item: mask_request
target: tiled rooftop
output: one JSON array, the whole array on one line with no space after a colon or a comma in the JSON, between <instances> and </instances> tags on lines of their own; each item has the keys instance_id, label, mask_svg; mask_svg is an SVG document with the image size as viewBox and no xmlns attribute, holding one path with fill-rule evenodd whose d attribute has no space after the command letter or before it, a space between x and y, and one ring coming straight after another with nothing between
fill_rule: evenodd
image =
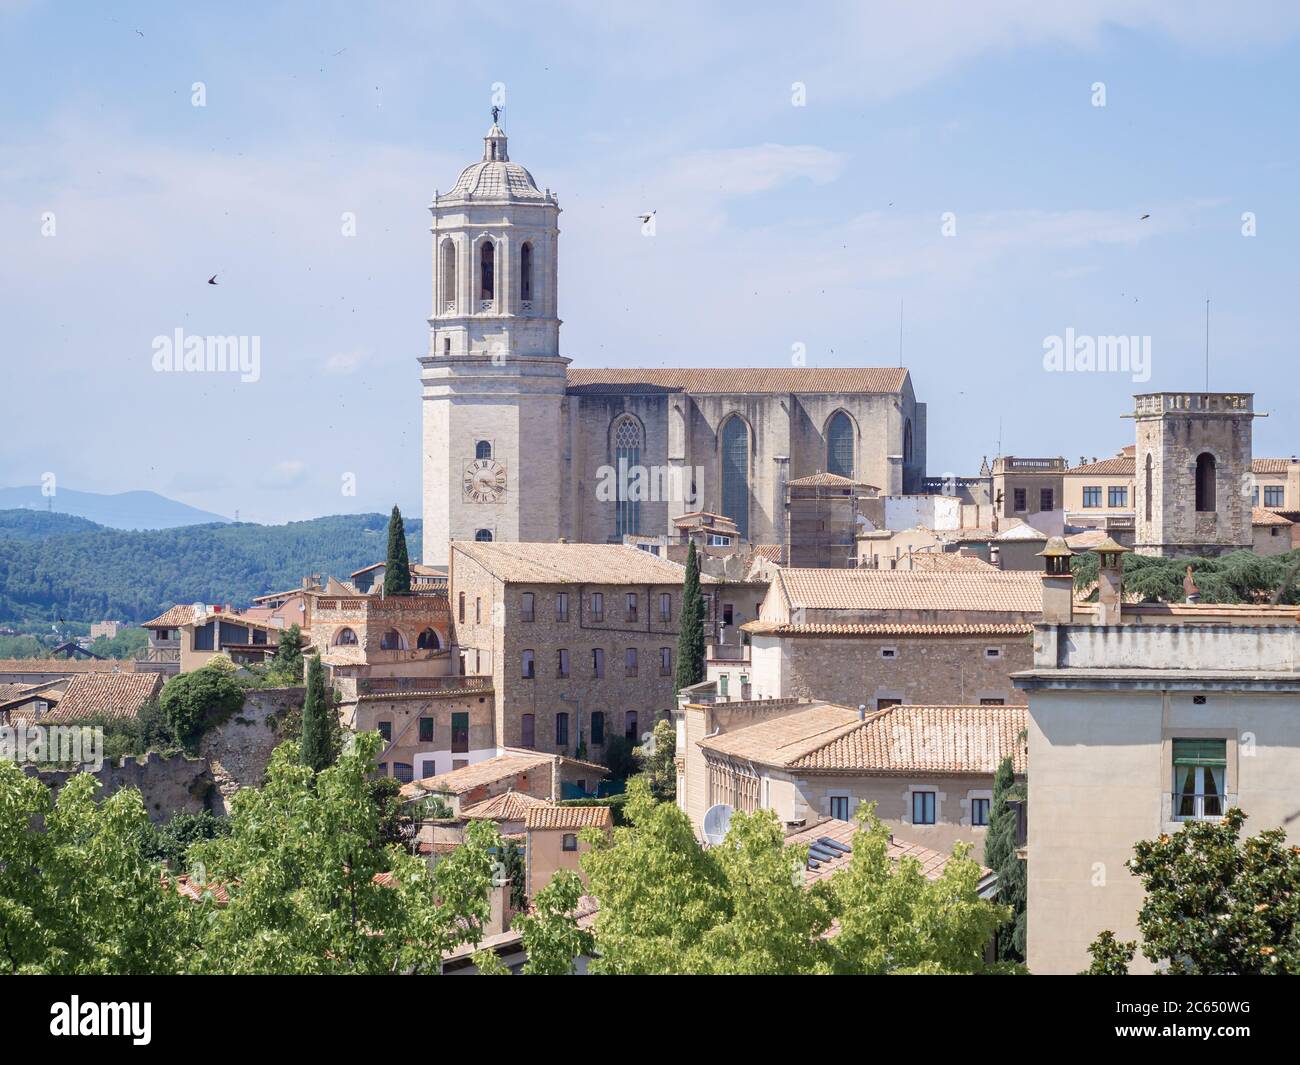
<instances>
[{"instance_id":1,"label":"tiled rooftop","mask_svg":"<svg viewBox=\"0 0 1300 1065\"><path fill-rule=\"evenodd\" d=\"M1266 458L1256 458L1252 460L1252 472L1259 474L1286 474L1294 459L1284 458Z\"/></svg>"},{"instance_id":2,"label":"tiled rooftop","mask_svg":"<svg viewBox=\"0 0 1300 1065\"><path fill-rule=\"evenodd\" d=\"M87 673L78 675L72 679L57 706L44 715L42 722L67 722L84 720L91 717L104 717L120 719L134 718L142 706L159 693L163 684L163 676L157 673Z\"/></svg>"},{"instance_id":3,"label":"tiled rooftop","mask_svg":"<svg viewBox=\"0 0 1300 1065\"><path fill-rule=\"evenodd\" d=\"M857 610L996 611L1037 614L1041 612L1042 582L1037 571L933 572L895 570L785 568L776 573L775 582L781 586L792 608Z\"/></svg>"},{"instance_id":4,"label":"tiled rooftop","mask_svg":"<svg viewBox=\"0 0 1300 1065\"><path fill-rule=\"evenodd\" d=\"M894 637L898 636L941 637L955 636L1022 637L1031 635L1034 627L1029 623L974 623L966 624L882 623L837 624L821 623L787 624L760 621L744 623L742 629L756 635L799 636L825 636Z\"/></svg>"},{"instance_id":5,"label":"tiled rooftop","mask_svg":"<svg viewBox=\"0 0 1300 1065\"><path fill-rule=\"evenodd\" d=\"M453 541L452 550L471 559L498 578L508 583L541 584L682 584L685 574L684 567L630 545L525 542L507 543Z\"/></svg>"},{"instance_id":6,"label":"tiled rooftop","mask_svg":"<svg viewBox=\"0 0 1300 1065\"><path fill-rule=\"evenodd\" d=\"M401 789L401 795L406 798L418 797L426 793L461 794L482 786L508 779L519 773L550 766L555 757L545 753L529 754L521 752L510 752L495 757L472 763L467 766L442 774L407 783Z\"/></svg>"},{"instance_id":7,"label":"tiled rooftop","mask_svg":"<svg viewBox=\"0 0 1300 1065\"><path fill-rule=\"evenodd\" d=\"M512 821L523 821L528 810L535 807L547 805L547 801L525 793L509 791L464 808L460 812L462 817L473 820Z\"/></svg>"},{"instance_id":8,"label":"tiled rooftop","mask_svg":"<svg viewBox=\"0 0 1300 1065\"><path fill-rule=\"evenodd\" d=\"M1077 474L1107 476L1131 477L1135 475L1136 461L1134 455L1120 455L1109 458L1068 468L1066 474Z\"/></svg>"},{"instance_id":9,"label":"tiled rooftop","mask_svg":"<svg viewBox=\"0 0 1300 1065\"><path fill-rule=\"evenodd\" d=\"M527 830L577 830L588 827L607 828L612 826L612 814L609 806L562 806L546 804L530 807L526 812L525 823Z\"/></svg>"},{"instance_id":10,"label":"tiled rooftop","mask_svg":"<svg viewBox=\"0 0 1300 1065\"><path fill-rule=\"evenodd\" d=\"M727 394L840 393L896 394L902 390L908 371L902 368L879 368L857 367L833 368L784 367L766 368L700 368L644 369L571 368L567 372L569 394L624 394L677 392Z\"/></svg>"}]
</instances>

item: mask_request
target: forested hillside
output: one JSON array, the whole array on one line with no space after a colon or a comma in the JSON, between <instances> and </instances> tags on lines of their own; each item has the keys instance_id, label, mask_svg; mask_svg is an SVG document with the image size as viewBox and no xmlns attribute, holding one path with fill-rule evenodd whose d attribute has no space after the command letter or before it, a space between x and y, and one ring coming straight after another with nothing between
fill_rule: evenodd
<instances>
[{"instance_id":1,"label":"forested hillside","mask_svg":"<svg viewBox=\"0 0 1300 1065\"><path fill-rule=\"evenodd\" d=\"M245 605L255 596L296 586L305 574L347 578L352 571L385 558L387 516L378 514L331 516L274 527L252 524L217 524L138 532L107 529L67 516L36 511L0 510L0 622L65 619L70 622L114 618L138 623L154 616L172 604L199 601ZM420 558L420 521L406 521L410 557Z\"/></svg>"}]
</instances>

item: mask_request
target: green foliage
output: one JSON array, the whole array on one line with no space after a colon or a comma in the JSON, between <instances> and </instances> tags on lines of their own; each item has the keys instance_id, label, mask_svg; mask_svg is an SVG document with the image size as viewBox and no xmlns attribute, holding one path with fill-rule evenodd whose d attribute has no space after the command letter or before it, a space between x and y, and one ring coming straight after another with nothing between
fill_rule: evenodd
<instances>
[{"instance_id":1,"label":"green foliage","mask_svg":"<svg viewBox=\"0 0 1300 1065\"><path fill-rule=\"evenodd\" d=\"M1289 584L1279 602L1286 604L1300 604L1300 587L1294 578L1288 579L1291 568L1300 558L1300 549L1274 556L1261 556L1249 551L1236 551L1213 558L1168 558L1127 554L1123 556L1123 578L1126 591L1137 595L1143 600L1176 603L1185 601L1183 585L1187 567L1191 566L1202 603L1237 603L1268 602L1277 588L1285 582ZM1098 577L1098 556L1093 552L1083 552L1070 560L1076 588L1085 588L1094 584Z\"/></svg>"},{"instance_id":2,"label":"green foliage","mask_svg":"<svg viewBox=\"0 0 1300 1065\"><path fill-rule=\"evenodd\" d=\"M400 793L401 783L394 777L380 776L369 780L370 797L376 808L379 841L384 844L406 844L413 833L411 820L404 810Z\"/></svg>"},{"instance_id":3,"label":"green foliage","mask_svg":"<svg viewBox=\"0 0 1300 1065\"><path fill-rule=\"evenodd\" d=\"M0 637L0 659L26 659L47 657L51 648L32 636L28 635L20 636L6 636Z\"/></svg>"},{"instance_id":4,"label":"green foliage","mask_svg":"<svg viewBox=\"0 0 1300 1065\"><path fill-rule=\"evenodd\" d=\"M594 950L594 938L590 932L579 927L571 916L583 891L581 879L572 871L562 870L555 874L548 885L537 893L531 913L515 918L512 927L521 932L523 946L529 959L523 968L524 975L573 975L576 971L573 961L581 955L591 955Z\"/></svg>"},{"instance_id":5,"label":"green foliage","mask_svg":"<svg viewBox=\"0 0 1300 1065\"><path fill-rule=\"evenodd\" d=\"M1186 822L1180 831L1136 844L1127 866L1142 883L1146 893L1138 918L1144 957L1173 975L1292 975L1300 972L1300 849L1287 845L1285 829L1268 829L1241 842L1239 838L1247 815L1233 807L1219 820ZM1094 958L1111 959L1122 947L1132 959L1131 944L1114 944L1110 932L1104 932L1090 948Z\"/></svg>"},{"instance_id":6,"label":"green foliage","mask_svg":"<svg viewBox=\"0 0 1300 1065\"><path fill-rule=\"evenodd\" d=\"M50 790L36 778L25 777L15 763L0 759L0 967L10 972L73 975L108 974L168 974L182 972L197 946L198 913L174 891L160 883L159 869L145 854L154 834L138 790L122 788L98 804L93 798L99 782L89 774L77 774L68 781L52 803Z\"/></svg>"},{"instance_id":7,"label":"green foliage","mask_svg":"<svg viewBox=\"0 0 1300 1065\"><path fill-rule=\"evenodd\" d=\"M202 668L177 675L166 682L161 693L159 704L173 735L186 751L194 753L204 732L223 721L242 706L245 690L233 677L226 663L216 657Z\"/></svg>"},{"instance_id":8,"label":"green foliage","mask_svg":"<svg viewBox=\"0 0 1300 1065\"><path fill-rule=\"evenodd\" d=\"M125 718L114 716L93 716L82 719L78 724L103 730L103 755L105 762L113 764L126 757L139 757L152 750L167 756L182 751L182 745L176 736L170 721L157 700L152 700L142 706L135 717Z\"/></svg>"},{"instance_id":9,"label":"green foliage","mask_svg":"<svg viewBox=\"0 0 1300 1065\"><path fill-rule=\"evenodd\" d=\"M511 975L511 971L494 951L486 947L477 951L471 956L479 975Z\"/></svg>"},{"instance_id":10,"label":"green foliage","mask_svg":"<svg viewBox=\"0 0 1300 1065\"><path fill-rule=\"evenodd\" d=\"M625 780L637 772L641 766L635 756L633 745L621 734L613 734L606 732L602 762L609 771L611 780L616 781Z\"/></svg>"},{"instance_id":11,"label":"green foliage","mask_svg":"<svg viewBox=\"0 0 1300 1065\"><path fill-rule=\"evenodd\" d=\"M181 812L175 814L162 825L154 829L152 838L145 841L142 852L146 859L166 865L172 872L179 874L189 872L187 857L188 849L196 843L224 836L229 833L230 823L227 818L217 816L206 810L198 813Z\"/></svg>"},{"instance_id":12,"label":"green foliage","mask_svg":"<svg viewBox=\"0 0 1300 1065\"><path fill-rule=\"evenodd\" d=\"M1000 765L995 775L983 860L985 865L998 874L998 898L1001 903L1010 907L1014 916L1011 924L998 937L998 957L1002 961L1023 962L1026 956L1027 912L1027 862L1017 856L1017 838L1018 820L1015 811L1007 806L1008 800L1025 798L1025 789L1015 783L1011 757L1006 757Z\"/></svg>"},{"instance_id":13,"label":"green foliage","mask_svg":"<svg viewBox=\"0 0 1300 1065\"><path fill-rule=\"evenodd\" d=\"M217 524L148 531L125 531L94 527L36 538L16 534L45 519L40 511L0 510L0 619L53 621L59 618L93 620L114 617L136 622L149 620L174 604L199 601L244 604L264 593L298 586L304 573L346 575L383 557L385 517L377 514L331 516L283 525ZM419 553L419 521L406 526L411 549Z\"/></svg>"},{"instance_id":14,"label":"green foliage","mask_svg":"<svg viewBox=\"0 0 1300 1065\"><path fill-rule=\"evenodd\" d=\"M201 970L220 973L363 974L438 972L443 952L465 942L477 942L488 915L488 893L498 835L489 822L476 822L467 827L464 845L438 863L432 875L423 861L382 840L380 817L368 780L381 742L377 734L363 732L337 762L315 774L303 763L296 743L283 744L274 751L263 788L241 790L234 796L230 835L193 847L190 858L205 864L209 879L228 885L230 905L210 912ZM391 885L375 881L379 873L391 873Z\"/></svg>"},{"instance_id":15,"label":"green foliage","mask_svg":"<svg viewBox=\"0 0 1300 1065\"><path fill-rule=\"evenodd\" d=\"M634 748L634 755L656 801L663 802L674 802L676 797L675 731L672 721L661 719L655 723L650 740L646 744Z\"/></svg>"},{"instance_id":16,"label":"green foliage","mask_svg":"<svg viewBox=\"0 0 1300 1065\"><path fill-rule=\"evenodd\" d=\"M295 686L303 682L304 668L302 650L303 640L300 627L296 622L278 633L277 651L271 663L267 678L268 685L285 686Z\"/></svg>"},{"instance_id":17,"label":"green foliage","mask_svg":"<svg viewBox=\"0 0 1300 1065\"><path fill-rule=\"evenodd\" d=\"M585 834L593 848L582 858L591 893L600 901L592 972L616 974L890 973L897 972L969 973L1010 970L1007 966L986 966L982 953L996 929L1010 918L1010 909L978 898L979 867L959 844L939 880L927 879L914 859L893 863L888 856L889 833L868 807L861 810L850 864L831 878L804 887L805 848L786 848L782 826L771 811L735 814L725 844L707 850L697 843L688 818L673 804L655 802L645 779L630 781L626 808L631 827L616 828L608 841L600 832ZM839 934L824 936L836 921Z\"/></svg>"},{"instance_id":18,"label":"green foliage","mask_svg":"<svg viewBox=\"0 0 1300 1065\"><path fill-rule=\"evenodd\" d=\"M1079 975L1128 975L1130 965L1136 952L1136 943L1132 941L1118 941L1111 931L1103 931L1088 949L1092 959L1089 968Z\"/></svg>"},{"instance_id":19,"label":"green foliage","mask_svg":"<svg viewBox=\"0 0 1300 1065\"><path fill-rule=\"evenodd\" d=\"M675 674L675 692L703 680L706 674L705 659L705 612L699 577L699 564L695 544L692 540L688 549L682 597L682 605Z\"/></svg>"},{"instance_id":20,"label":"green foliage","mask_svg":"<svg viewBox=\"0 0 1300 1065\"><path fill-rule=\"evenodd\" d=\"M398 506L393 506L388 527L388 538L383 589L384 595L402 595L410 593L411 583L408 553L403 521Z\"/></svg>"},{"instance_id":21,"label":"green foliage","mask_svg":"<svg viewBox=\"0 0 1300 1065\"><path fill-rule=\"evenodd\" d=\"M330 719L333 712L330 699L325 687L323 667L318 654L308 660L305 699L303 703L301 753L303 764L318 772L331 764L335 759L334 726Z\"/></svg>"},{"instance_id":22,"label":"green foliage","mask_svg":"<svg viewBox=\"0 0 1300 1065\"><path fill-rule=\"evenodd\" d=\"M89 650L102 658L111 659L130 660L138 657L147 649L148 639L147 629L139 628L124 628L115 636L111 638L101 636L90 643Z\"/></svg>"}]
</instances>

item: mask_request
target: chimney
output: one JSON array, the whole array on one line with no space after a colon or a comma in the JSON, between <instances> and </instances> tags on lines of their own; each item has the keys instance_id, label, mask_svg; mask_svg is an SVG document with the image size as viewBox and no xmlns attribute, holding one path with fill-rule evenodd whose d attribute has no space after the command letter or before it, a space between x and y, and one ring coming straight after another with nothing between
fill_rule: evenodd
<instances>
[{"instance_id":1,"label":"chimney","mask_svg":"<svg viewBox=\"0 0 1300 1065\"><path fill-rule=\"evenodd\" d=\"M859 704L858 711L858 717L860 721L864 721L866 716L866 704Z\"/></svg>"},{"instance_id":2,"label":"chimney","mask_svg":"<svg viewBox=\"0 0 1300 1065\"><path fill-rule=\"evenodd\" d=\"M1049 538L1043 551L1036 553L1044 559L1044 571L1042 575L1042 623L1047 624L1070 624L1073 620L1073 578L1069 562L1073 555L1063 537L1056 536Z\"/></svg>"},{"instance_id":3,"label":"chimney","mask_svg":"<svg viewBox=\"0 0 1300 1065\"><path fill-rule=\"evenodd\" d=\"M489 936L503 933L509 930L511 921L510 899L511 881L507 879L499 882L494 878L489 891L490 912L483 928L483 936Z\"/></svg>"},{"instance_id":4,"label":"chimney","mask_svg":"<svg viewBox=\"0 0 1300 1065\"><path fill-rule=\"evenodd\" d=\"M1108 537L1093 549L1099 557L1099 605L1096 622L1101 625L1114 625L1122 623L1123 563L1123 555L1129 553L1128 549L1119 544L1112 537Z\"/></svg>"}]
</instances>

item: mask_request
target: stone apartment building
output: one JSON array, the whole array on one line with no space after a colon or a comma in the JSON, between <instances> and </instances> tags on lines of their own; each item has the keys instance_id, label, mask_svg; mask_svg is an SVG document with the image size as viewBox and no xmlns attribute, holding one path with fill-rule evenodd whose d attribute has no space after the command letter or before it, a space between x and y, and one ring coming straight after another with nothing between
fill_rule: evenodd
<instances>
[{"instance_id":1,"label":"stone apartment building","mask_svg":"<svg viewBox=\"0 0 1300 1065\"><path fill-rule=\"evenodd\" d=\"M1017 775L1025 772L1025 748L1018 738L1026 726L1024 706L891 706L875 713L813 700L785 699L732 703L683 703L675 712L678 759L678 803L701 835L704 814L712 805L725 804L737 810L771 809L786 824L811 823L827 818L849 821L861 803L875 803L877 816L900 837L946 854L957 841L971 842L980 851L988 820L994 774L1003 757L1011 756Z\"/></svg>"},{"instance_id":2,"label":"stone apartment building","mask_svg":"<svg viewBox=\"0 0 1300 1065\"><path fill-rule=\"evenodd\" d=\"M498 745L580 756L580 744L597 761L609 736L618 734L637 742L673 704L676 645L680 621L683 567L627 545L452 542L449 575L456 652L466 676L490 678L496 699L496 738Z\"/></svg>"},{"instance_id":3,"label":"stone apartment building","mask_svg":"<svg viewBox=\"0 0 1300 1065\"><path fill-rule=\"evenodd\" d=\"M453 672L449 651L451 623L448 601L444 594L416 594L395 596L316 594L308 595L306 618L312 644L317 648L332 677L441 677Z\"/></svg>"},{"instance_id":4,"label":"stone apartment building","mask_svg":"<svg viewBox=\"0 0 1300 1065\"><path fill-rule=\"evenodd\" d=\"M998 518L1019 518L1041 528L1047 528L1053 519L1047 517L1062 509L1063 475L1067 465L1064 457L1030 458L1011 456L997 456L992 466L992 488L994 512Z\"/></svg>"},{"instance_id":5,"label":"stone apartment building","mask_svg":"<svg viewBox=\"0 0 1300 1065\"><path fill-rule=\"evenodd\" d=\"M1043 580L1043 617L1035 627L1035 663L1012 678L1028 696L1029 741L1028 816L1028 966L1034 973L1075 973L1088 965L1087 947L1103 929L1122 939L1137 938L1137 915L1144 898L1140 883L1124 868L1136 842L1177 831L1189 821L1219 818L1228 807L1239 806L1249 817L1247 833L1282 826L1298 844L1296 780L1300 779L1300 673L1296 666L1297 614L1295 607L1124 603L1119 545L1102 545L1101 602L1084 614L1073 606L1067 555L1057 577L1050 568ZM1149 968L1139 953L1135 969Z\"/></svg>"}]
</instances>

